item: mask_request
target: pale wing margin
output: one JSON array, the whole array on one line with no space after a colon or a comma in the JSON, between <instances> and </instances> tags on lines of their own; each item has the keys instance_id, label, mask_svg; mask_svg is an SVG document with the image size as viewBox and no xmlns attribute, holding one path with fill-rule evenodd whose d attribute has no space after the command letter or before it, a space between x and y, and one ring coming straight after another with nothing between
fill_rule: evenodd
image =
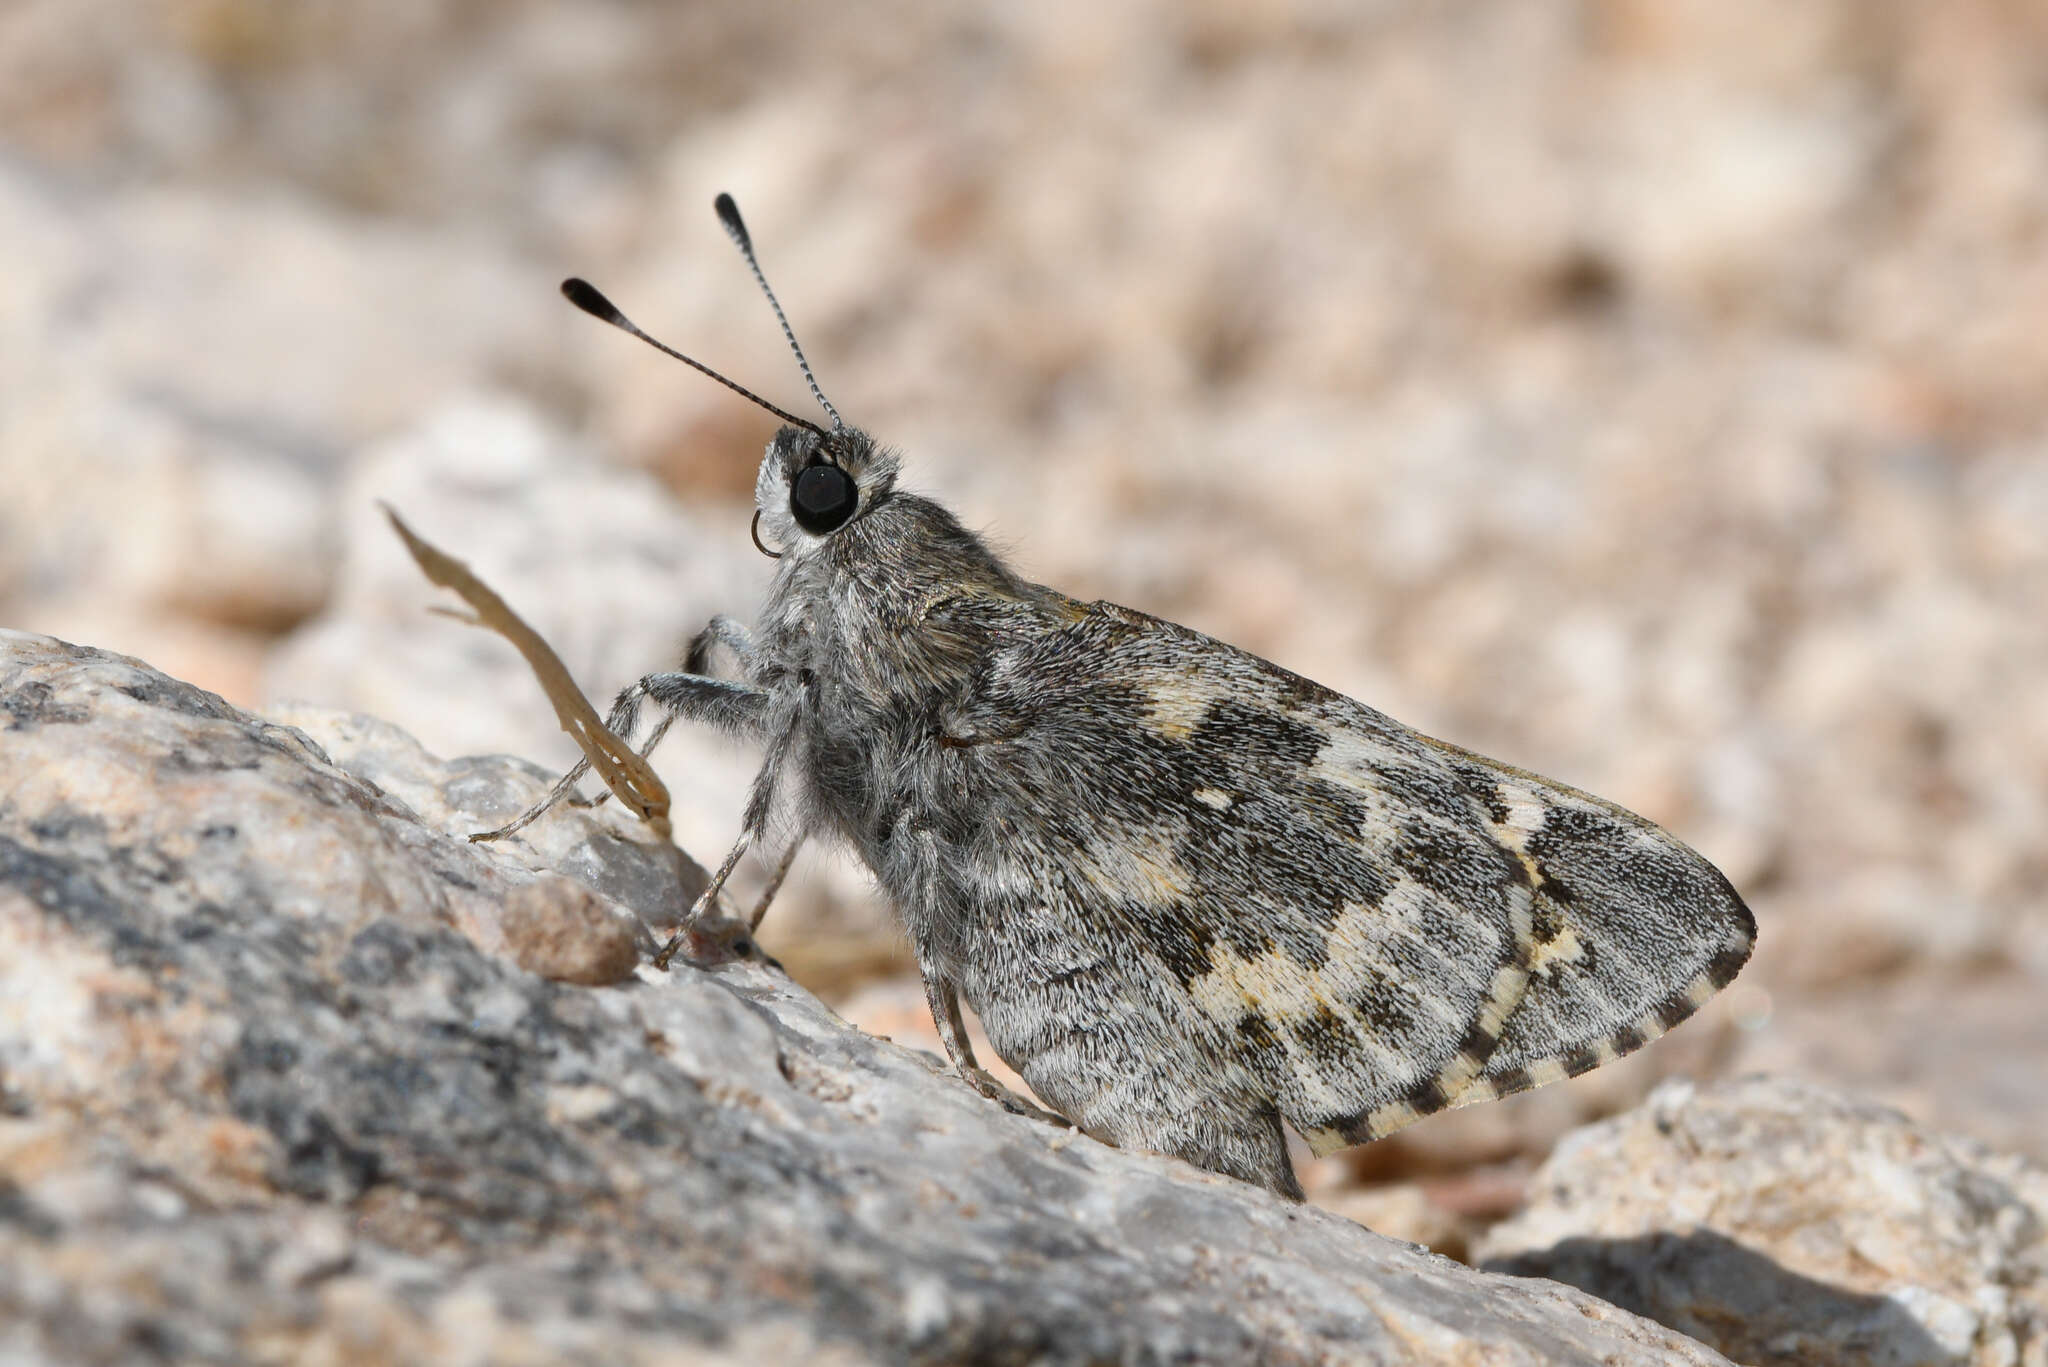
<instances>
[{"instance_id":1,"label":"pale wing margin","mask_svg":"<svg viewBox=\"0 0 2048 1367\"><path fill-rule=\"evenodd\" d=\"M1612 803L1431 739L1480 805L1496 838L1525 864L1534 885L1534 929L1528 987L1482 1072L1449 1104L1468 1105L1573 1076L1629 1053L1687 1018L1738 974L1752 952L1756 931L1752 914L1721 871L1669 832Z\"/></svg>"}]
</instances>

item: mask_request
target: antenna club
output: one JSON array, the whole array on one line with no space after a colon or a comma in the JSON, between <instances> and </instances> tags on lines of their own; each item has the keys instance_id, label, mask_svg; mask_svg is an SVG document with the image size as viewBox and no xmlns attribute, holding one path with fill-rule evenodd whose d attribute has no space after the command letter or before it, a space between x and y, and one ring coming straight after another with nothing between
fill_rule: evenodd
<instances>
[{"instance_id":1,"label":"antenna club","mask_svg":"<svg viewBox=\"0 0 2048 1367\"><path fill-rule=\"evenodd\" d=\"M721 193L714 201L715 211L743 256L758 285L767 299L814 398L829 417L834 431L843 430L844 425L836 409L824 396L783 310L763 272L736 204L729 194Z\"/></svg>"},{"instance_id":2,"label":"antenna club","mask_svg":"<svg viewBox=\"0 0 2048 1367\"><path fill-rule=\"evenodd\" d=\"M621 311L602 293L583 279L573 277L563 281L560 288L565 298L580 309L608 323L629 331L637 331Z\"/></svg>"},{"instance_id":3,"label":"antenna club","mask_svg":"<svg viewBox=\"0 0 2048 1367\"><path fill-rule=\"evenodd\" d=\"M730 194L721 192L714 200L714 209L722 225L744 251L751 253L752 247L750 235L742 219L736 202Z\"/></svg>"},{"instance_id":4,"label":"antenna club","mask_svg":"<svg viewBox=\"0 0 2048 1367\"><path fill-rule=\"evenodd\" d=\"M700 372L786 422L823 435L823 431L814 424L779 407L700 362L678 351L646 333L633 323L596 288L580 278L573 277L564 281L560 288L564 296L580 309L630 334L652 347Z\"/></svg>"}]
</instances>

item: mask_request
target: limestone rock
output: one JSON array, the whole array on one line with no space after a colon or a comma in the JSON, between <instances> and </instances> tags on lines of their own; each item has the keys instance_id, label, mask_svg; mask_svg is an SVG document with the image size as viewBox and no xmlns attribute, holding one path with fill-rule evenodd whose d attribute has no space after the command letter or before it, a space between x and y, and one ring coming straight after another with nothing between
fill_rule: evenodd
<instances>
[{"instance_id":1,"label":"limestone rock","mask_svg":"<svg viewBox=\"0 0 2048 1367\"><path fill-rule=\"evenodd\" d=\"M96 1363L135 1360L738 1362L1724 1363L1708 1349L1569 1288L1485 1274L1168 1159L1122 1152L1008 1114L944 1074L938 1061L856 1032L741 945L723 962L591 988L529 972L505 911L554 879L420 821L402 800L342 768L298 730L253 717L130 660L18 633L0 633L0 1333L10 1361ZM457 789L490 763L460 760L416 791ZM431 770L423 751L383 770Z\"/></svg>"},{"instance_id":2,"label":"limestone rock","mask_svg":"<svg viewBox=\"0 0 2048 1367\"><path fill-rule=\"evenodd\" d=\"M265 719L289 726L309 737L336 766L402 802L420 823L458 840L502 826L543 798L558 775L525 761L502 755L442 761L402 729L375 718L296 704L271 708ZM689 855L651 836L644 826L612 806L564 802L511 836L482 844L482 850L533 871L561 870L634 913L648 926L667 925L700 894L708 875ZM594 780L586 786L601 794L603 787Z\"/></svg>"},{"instance_id":3,"label":"limestone rock","mask_svg":"<svg viewBox=\"0 0 2048 1367\"><path fill-rule=\"evenodd\" d=\"M1477 1252L1488 1268L1561 1280L1674 1327L1756 1367L1920 1366L2031 1367L2048 1361L2048 1169L1914 1124L1897 1112L1807 1084L1758 1078L1700 1091L1685 1083L1666 1083L1643 1108L1569 1137L1533 1181L1530 1208L1492 1231Z\"/></svg>"}]
</instances>

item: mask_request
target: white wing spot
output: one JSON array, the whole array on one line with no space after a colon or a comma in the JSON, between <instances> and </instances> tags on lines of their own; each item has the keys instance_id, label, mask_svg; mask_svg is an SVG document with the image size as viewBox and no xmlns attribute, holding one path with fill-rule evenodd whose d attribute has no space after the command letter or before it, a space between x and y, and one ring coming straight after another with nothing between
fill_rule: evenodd
<instances>
[{"instance_id":1,"label":"white wing spot","mask_svg":"<svg viewBox=\"0 0 2048 1367\"><path fill-rule=\"evenodd\" d=\"M1210 948L1211 971L1191 984L1190 991L1204 1011L1217 1021L1234 1022L1249 1006L1257 1009L1262 1016L1277 1023L1313 1019L1326 1004L1319 990L1320 981L1281 951L1270 951L1248 960L1239 956L1230 945L1219 943Z\"/></svg>"},{"instance_id":2,"label":"white wing spot","mask_svg":"<svg viewBox=\"0 0 2048 1367\"><path fill-rule=\"evenodd\" d=\"M1417 763L1415 753L1352 728L1338 726L1329 730L1327 739L1313 759L1313 766L1322 776L1352 787L1363 787L1375 793L1379 792L1375 777L1380 770Z\"/></svg>"},{"instance_id":3,"label":"white wing spot","mask_svg":"<svg viewBox=\"0 0 2048 1367\"><path fill-rule=\"evenodd\" d=\"M1161 735L1173 740L1187 740L1207 718L1219 695L1196 676L1149 679L1143 685L1149 725Z\"/></svg>"},{"instance_id":4,"label":"white wing spot","mask_svg":"<svg viewBox=\"0 0 2048 1367\"><path fill-rule=\"evenodd\" d=\"M1176 849L1178 832L1157 828L1120 830L1115 840L1102 840L1090 845L1078 859L1089 882L1106 896L1129 899L1148 907L1176 907L1184 904L1193 890L1193 878L1179 861Z\"/></svg>"},{"instance_id":5,"label":"white wing spot","mask_svg":"<svg viewBox=\"0 0 2048 1367\"><path fill-rule=\"evenodd\" d=\"M1500 797L1508 812L1506 821L1489 823L1497 838L1517 855L1526 855L1529 837L1543 828L1552 802L1544 795L1525 785L1504 778L1498 785Z\"/></svg>"},{"instance_id":6,"label":"white wing spot","mask_svg":"<svg viewBox=\"0 0 2048 1367\"><path fill-rule=\"evenodd\" d=\"M1571 926L1567 925L1560 928L1556 937L1546 943L1535 945L1532 950L1529 968L1532 973L1540 972L1553 962L1576 962L1584 956L1584 946Z\"/></svg>"},{"instance_id":7,"label":"white wing spot","mask_svg":"<svg viewBox=\"0 0 2048 1367\"><path fill-rule=\"evenodd\" d=\"M1196 790L1193 795L1196 800L1216 810L1226 810L1233 805L1233 799L1230 794L1216 788L1204 787Z\"/></svg>"}]
</instances>

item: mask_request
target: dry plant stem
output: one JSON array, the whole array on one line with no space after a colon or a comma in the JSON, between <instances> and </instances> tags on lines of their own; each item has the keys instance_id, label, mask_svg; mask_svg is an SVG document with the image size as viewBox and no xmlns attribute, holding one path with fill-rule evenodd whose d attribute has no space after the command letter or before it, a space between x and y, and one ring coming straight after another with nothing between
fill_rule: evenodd
<instances>
[{"instance_id":1,"label":"dry plant stem","mask_svg":"<svg viewBox=\"0 0 2048 1367\"><path fill-rule=\"evenodd\" d=\"M496 631L520 651L553 704L562 729L575 741L606 786L665 840L671 838L668 791L643 758L604 725L551 647L467 567L417 536L388 505L384 511L428 579L459 594L473 611L461 620ZM537 812L517 820L507 831L525 825ZM567 789L560 784L541 811Z\"/></svg>"},{"instance_id":2,"label":"dry plant stem","mask_svg":"<svg viewBox=\"0 0 2048 1367\"><path fill-rule=\"evenodd\" d=\"M505 825L488 831L473 833L468 837L471 842L491 841L513 835L557 805L571 794L575 786L590 769L590 761L587 757L576 762L542 799ZM673 722L674 717L662 717L636 753L644 760L662 739ZM612 795L607 791L599 794L587 804L592 807L599 806Z\"/></svg>"},{"instance_id":3,"label":"dry plant stem","mask_svg":"<svg viewBox=\"0 0 2048 1367\"><path fill-rule=\"evenodd\" d=\"M690 929L703 915L720 893L741 858L752 843L753 833L749 830L742 833L715 874L708 882L683 919L676 932L656 956L654 966L665 971Z\"/></svg>"}]
</instances>

